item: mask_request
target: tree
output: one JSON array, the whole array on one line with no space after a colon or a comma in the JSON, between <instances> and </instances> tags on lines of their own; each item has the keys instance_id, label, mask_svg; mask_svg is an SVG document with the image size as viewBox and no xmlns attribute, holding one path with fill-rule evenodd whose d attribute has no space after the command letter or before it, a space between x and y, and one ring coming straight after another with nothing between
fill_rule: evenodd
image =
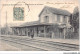
<instances>
[{"instance_id":1,"label":"tree","mask_svg":"<svg viewBox=\"0 0 80 54\"><path fill-rule=\"evenodd\" d=\"M79 12L78 7L74 7L76 8L74 9L73 14L70 15L70 23L73 27L74 28L74 32L77 33L79 29Z\"/></svg>"}]
</instances>

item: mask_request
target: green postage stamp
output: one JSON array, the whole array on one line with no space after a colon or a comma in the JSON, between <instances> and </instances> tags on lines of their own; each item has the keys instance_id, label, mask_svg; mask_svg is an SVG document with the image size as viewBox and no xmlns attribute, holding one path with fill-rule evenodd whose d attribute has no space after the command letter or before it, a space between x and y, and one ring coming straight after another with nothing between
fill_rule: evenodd
<instances>
[{"instance_id":1,"label":"green postage stamp","mask_svg":"<svg viewBox=\"0 0 80 54\"><path fill-rule=\"evenodd\" d=\"M24 20L24 8L22 7L15 7L14 6L13 11L14 20L21 20L19 21Z\"/></svg>"}]
</instances>

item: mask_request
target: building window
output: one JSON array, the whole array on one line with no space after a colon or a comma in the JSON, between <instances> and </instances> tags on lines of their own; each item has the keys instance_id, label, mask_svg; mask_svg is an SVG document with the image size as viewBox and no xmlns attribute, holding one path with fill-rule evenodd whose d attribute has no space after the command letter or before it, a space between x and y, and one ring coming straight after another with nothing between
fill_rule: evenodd
<instances>
[{"instance_id":1,"label":"building window","mask_svg":"<svg viewBox=\"0 0 80 54\"><path fill-rule=\"evenodd\" d=\"M67 23L67 19L66 16L63 16L63 23Z\"/></svg>"},{"instance_id":2,"label":"building window","mask_svg":"<svg viewBox=\"0 0 80 54\"><path fill-rule=\"evenodd\" d=\"M57 22L60 22L60 15L57 15Z\"/></svg>"},{"instance_id":3,"label":"building window","mask_svg":"<svg viewBox=\"0 0 80 54\"><path fill-rule=\"evenodd\" d=\"M49 22L49 16L45 16L45 17L44 21L47 22Z\"/></svg>"}]
</instances>

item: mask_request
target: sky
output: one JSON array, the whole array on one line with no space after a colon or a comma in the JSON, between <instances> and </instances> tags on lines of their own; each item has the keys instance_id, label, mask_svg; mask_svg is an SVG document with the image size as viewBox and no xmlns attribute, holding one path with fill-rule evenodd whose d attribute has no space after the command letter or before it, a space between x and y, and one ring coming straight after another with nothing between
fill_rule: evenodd
<instances>
[{"instance_id":1,"label":"sky","mask_svg":"<svg viewBox=\"0 0 80 54\"><path fill-rule=\"evenodd\" d=\"M4 26L6 24L6 18L7 18L7 24L15 24L16 22L17 24L25 23L26 22L36 21L39 20L39 17L38 16L41 11L44 8L44 6L54 7L55 8L66 10L69 11L70 13L73 13L73 11L75 7L78 6L78 0L0 0L0 3L1 5L0 5L0 24L1 24L1 26ZM14 4L22 4L22 6L19 6L19 7L24 7L24 20L20 21L18 20L16 21L16 20L13 20L15 18L13 17L13 8L14 8ZM25 3L27 4L29 4L28 6L27 5L25 5ZM18 7L17 5L15 5L15 7ZM28 7L29 6L29 8ZM25 2L25 3L24 2Z\"/></svg>"}]
</instances>

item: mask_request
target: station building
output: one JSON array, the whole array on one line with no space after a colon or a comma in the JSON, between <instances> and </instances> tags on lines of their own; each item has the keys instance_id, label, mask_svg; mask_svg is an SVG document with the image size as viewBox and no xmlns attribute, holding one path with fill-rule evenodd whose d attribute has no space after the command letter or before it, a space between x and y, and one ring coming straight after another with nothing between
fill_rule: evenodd
<instances>
[{"instance_id":1,"label":"station building","mask_svg":"<svg viewBox=\"0 0 80 54\"><path fill-rule=\"evenodd\" d=\"M42 10L39 15L39 20L38 21L28 22L25 23L20 25L21 26L15 26L11 27L14 35L25 36L31 36L32 32L35 38L35 36L39 37L52 38L58 38L65 39L66 37L66 33L68 30L68 28L69 30L71 26L70 25L69 20L70 16L70 12L69 12L66 10L59 9L51 7L45 6Z\"/></svg>"}]
</instances>

